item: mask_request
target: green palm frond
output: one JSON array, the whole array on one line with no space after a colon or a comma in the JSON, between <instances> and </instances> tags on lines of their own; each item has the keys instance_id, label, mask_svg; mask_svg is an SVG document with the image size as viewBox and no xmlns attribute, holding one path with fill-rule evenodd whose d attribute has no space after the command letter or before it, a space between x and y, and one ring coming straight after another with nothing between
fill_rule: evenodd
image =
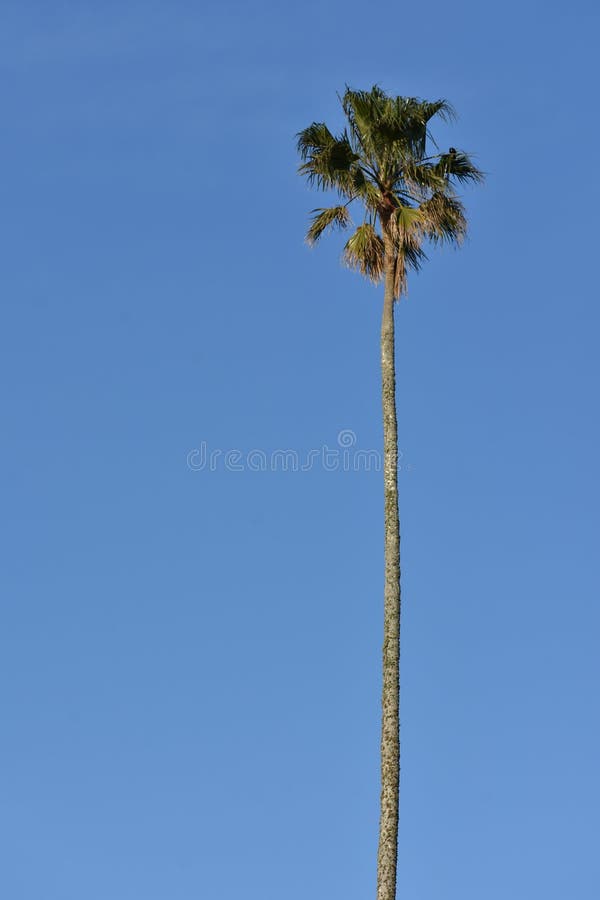
<instances>
[{"instance_id":1,"label":"green palm frond","mask_svg":"<svg viewBox=\"0 0 600 900\"><path fill-rule=\"evenodd\" d=\"M376 122L380 119L385 102L387 98L381 89L376 85L369 91L353 91L348 86L341 100L343 110L350 125L351 134L355 141L356 149L360 148L368 153L368 146L372 129Z\"/></svg>"},{"instance_id":2,"label":"green palm frond","mask_svg":"<svg viewBox=\"0 0 600 900\"><path fill-rule=\"evenodd\" d=\"M351 222L350 214L346 205L329 208L321 208L313 210L314 215L306 236L307 243L313 246L327 229L335 227L342 229L346 228Z\"/></svg>"},{"instance_id":3,"label":"green palm frond","mask_svg":"<svg viewBox=\"0 0 600 900\"><path fill-rule=\"evenodd\" d=\"M361 170L357 169L356 174L353 178L352 187L349 196L360 201L369 212L376 217L382 202L382 192L379 186L373 182L373 180L365 176Z\"/></svg>"},{"instance_id":4,"label":"green palm frond","mask_svg":"<svg viewBox=\"0 0 600 900\"><path fill-rule=\"evenodd\" d=\"M427 133L427 122L437 112L442 113L450 107L442 100L435 103L424 103L416 98L398 97L393 98L386 95L376 84L370 91L353 91L348 87L342 99L342 105L349 123L355 149L360 149L372 158L385 176L389 167L399 156L418 157L424 155Z\"/></svg>"},{"instance_id":5,"label":"green palm frond","mask_svg":"<svg viewBox=\"0 0 600 900\"><path fill-rule=\"evenodd\" d=\"M314 122L297 135L297 149L302 159L305 160L310 156L321 151L333 143L335 139L325 123L320 123Z\"/></svg>"},{"instance_id":6,"label":"green palm frond","mask_svg":"<svg viewBox=\"0 0 600 900\"><path fill-rule=\"evenodd\" d=\"M305 161L299 168L299 173L306 176L310 185L314 185L323 190L333 189L348 196L352 189L358 157L353 151L346 136L336 139L317 150L308 150Z\"/></svg>"},{"instance_id":7,"label":"green palm frond","mask_svg":"<svg viewBox=\"0 0 600 900\"><path fill-rule=\"evenodd\" d=\"M427 256L419 242L415 241L409 241L404 243L396 256L395 263L393 293L396 300L403 294L407 293L407 273L409 269L417 272L421 269L423 262L427 261Z\"/></svg>"},{"instance_id":8,"label":"green palm frond","mask_svg":"<svg viewBox=\"0 0 600 900\"><path fill-rule=\"evenodd\" d=\"M462 203L454 197L438 192L421 205L420 209L422 214L423 229L426 236L435 243L453 243L460 244L465 239L467 228L467 223Z\"/></svg>"},{"instance_id":9,"label":"green palm frond","mask_svg":"<svg viewBox=\"0 0 600 900\"><path fill-rule=\"evenodd\" d=\"M484 175L474 164L466 153L452 149L448 153L440 155L438 163L431 167L433 172L442 177L453 179L460 183L470 182L477 183L482 183L484 180Z\"/></svg>"},{"instance_id":10,"label":"green palm frond","mask_svg":"<svg viewBox=\"0 0 600 900\"><path fill-rule=\"evenodd\" d=\"M411 269L417 271L421 268L422 262L427 258L422 246L426 233L427 221L420 207L413 207L401 205L395 210L390 219L389 227L396 253L394 283L394 295L396 299L406 292L407 285L406 280L407 271Z\"/></svg>"},{"instance_id":11,"label":"green palm frond","mask_svg":"<svg viewBox=\"0 0 600 900\"><path fill-rule=\"evenodd\" d=\"M420 225L423 219L421 211L419 207L414 207L403 205L399 205L392 215L392 222L395 229L401 234L416 232Z\"/></svg>"},{"instance_id":12,"label":"green palm frond","mask_svg":"<svg viewBox=\"0 0 600 900\"><path fill-rule=\"evenodd\" d=\"M439 116L442 121L450 122L456 119L456 113L454 108L447 100L440 99L432 102L424 101L418 101L419 105L419 113L425 122L429 122L434 116Z\"/></svg>"},{"instance_id":13,"label":"green palm frond","mask_svg":"<svg viewBox=\"0 0 600 900\"><path fill-rule=\"evenodd\" d=\"M384 242L371 223L363 223L356 230L345 245L343 259L350 268L357 269L364 275L368 277L374 282L380 281L383 276L385 251Z\"/></svg>"},{"instance_id":14,"label":"green palm frond","mask_svg":"<svg viewBox=\"0 0 600 900\"><path fill-rule=\"evenodd\" d=\"M447 177L443 171L438 171L436 166L426 163L421 163L410 159L404 161L397 177L402 187L403 183L416 199L425 198L428 192L435 191L442 191L448 188Z\"/></svg>"},{"instance_id":15,"label":"green palm frond","mask_svg":"<svg viewBox=\"0 0 600 900\"><path fill-rule=\"evenodd\" d=\"M425 155L429 121L436 115L446 121L454 117L454 109L444 100L429 102L412 97L389 97L376 85L369 91L354 91L347 87L342 102L344 111L349 121L356 145L361 147L384 164L399 153L405 157L420 158Z\"/></svg>"}]
</instances>

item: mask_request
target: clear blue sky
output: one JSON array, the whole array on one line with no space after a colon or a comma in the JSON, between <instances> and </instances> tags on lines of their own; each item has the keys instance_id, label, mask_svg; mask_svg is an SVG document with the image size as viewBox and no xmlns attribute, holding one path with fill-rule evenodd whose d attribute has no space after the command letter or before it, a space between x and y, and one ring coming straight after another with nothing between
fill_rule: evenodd
<instances>
[{"instance_id":1,"label":"clear blue sky","mask_svg":"<svg viewBox=\"0 0 600 900\"><path fill-rule=\"evenodd\" d=\"M380 293L339 265L340 241L335 237L311 252L302 242L308 211L323 202L296 177L294 133L315 119L340 124L336 91L379 83L391 92L452 100L461 116L439 139L472 152L488 174L487 187L465 194L473 229L464 250L437 252L397 311L403 576L402 811L399 896L405 900L597 900L599 882L598 551L598 179L597 16L590 3L417 4L307 3L15 3L0 10L2 322L2 506L4 515L0 657L2 806L0 894L8 900L362 900L375 894L382 575L381 477L375 472L192 471L185 461L193 447L252 450L335 448L340 429L353 430L357 448L378 448L381 438L378 357Z\"/></svg>"}]
</instances>

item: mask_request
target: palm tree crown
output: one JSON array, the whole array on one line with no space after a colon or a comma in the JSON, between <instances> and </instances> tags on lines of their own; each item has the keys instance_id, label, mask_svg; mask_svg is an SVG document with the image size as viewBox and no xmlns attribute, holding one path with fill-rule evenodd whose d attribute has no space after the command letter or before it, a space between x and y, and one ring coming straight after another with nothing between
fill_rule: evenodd
<instances>
[{"instance_id":1,"label":"palm tree crown","mask_svg":"<svg viewBox=\"0 0 600 900\"><path fill-rule=\"evenodd\" d=\"M386 259L394 259L394 296L397 300L406 290L406 276L409 269L418 270L426 257L423 246L427 241L461 243L467 226L463 205L456 195L456 185L468 181L479 182L484 178L465 152L451 148L445 153L427 154L428 138L435 146L428 124L436 115L445 121L454 117L452 107L443 100L432 102L406 97L391 97L376 85L369 91L355 91L347 88L341 100L348 125L340 135L334 135L324 123L314 123L298 134L298 150L302 160L299 171L321 190L336 191L344 203L333 207L315 209L306 240L312 245L330 228L346 229L351 223L349 207L355 200L363 205L364 219L344 246L344 260L376 283L383 278Z\"/></svg>"}]
</instances>

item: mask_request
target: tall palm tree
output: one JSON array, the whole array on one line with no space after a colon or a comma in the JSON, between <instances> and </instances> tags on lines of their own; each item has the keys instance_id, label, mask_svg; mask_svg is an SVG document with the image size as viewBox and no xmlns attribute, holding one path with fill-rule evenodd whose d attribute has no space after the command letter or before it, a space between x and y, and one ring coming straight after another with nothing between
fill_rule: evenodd
<instances>
[{"instance_id":1,"label":"tall palm tree","mask_svg":"<svg viewBox=\"0 0 600 900\"><path fill-rule=\"evenodd\" d=\"M377 876L377 900L395 900L396 886L400 762L399 719L400 600L400 542L397 480L398 456L395 387L395 342L394 303L407 289L407 271L418 270L426 258L423 246L428 243L461 243L467 228L464 208L456 194L456 184L482 181L482 175L466 154L451 147L447 152L427 155L431 137L429 125L434 116L446 120L453 118L452 108L443 100L429 102L414 98L389 96L376 85L369 91L346 90L341 101L347 124L342 133L333 134L324 122L315 122L298 134L298 150L302 161L299 170L318 189L335 192L342 202L335 206L315 209L307 234L307 242L314 245L329 228L346 229L351 223L350 207L354 204L362 207L362 221L344 246L344 261L376 283L385 281L381 333L381 357L384 445L384 517L385 553L383 669L381 750L381 800Z\"/></svg>"}]
</instances>

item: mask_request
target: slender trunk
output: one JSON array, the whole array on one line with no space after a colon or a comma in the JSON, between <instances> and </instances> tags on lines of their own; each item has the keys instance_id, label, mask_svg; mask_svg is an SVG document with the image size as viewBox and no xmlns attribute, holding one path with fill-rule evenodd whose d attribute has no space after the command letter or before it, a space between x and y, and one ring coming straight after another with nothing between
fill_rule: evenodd
<instances>
[{"instance_id":1,"label":"slender trunk","mask_svg":"<svg viewBox=\"0 0 600 900\"><path fill-rule=\"evenodd\" d=\"M386 250L385 287L381 335L382 395L384 438L384 458L383 462L384 482L385 548L384 617L382 713L381 750L381 801L377 880L377 900L396 900L396 882L399 805L400 755L399 732L399 662L400 640L400 544L397 480L398 456L395 388L394 287L395 264L393 252L388 243Z\"/></svg>"}]
</instances>

